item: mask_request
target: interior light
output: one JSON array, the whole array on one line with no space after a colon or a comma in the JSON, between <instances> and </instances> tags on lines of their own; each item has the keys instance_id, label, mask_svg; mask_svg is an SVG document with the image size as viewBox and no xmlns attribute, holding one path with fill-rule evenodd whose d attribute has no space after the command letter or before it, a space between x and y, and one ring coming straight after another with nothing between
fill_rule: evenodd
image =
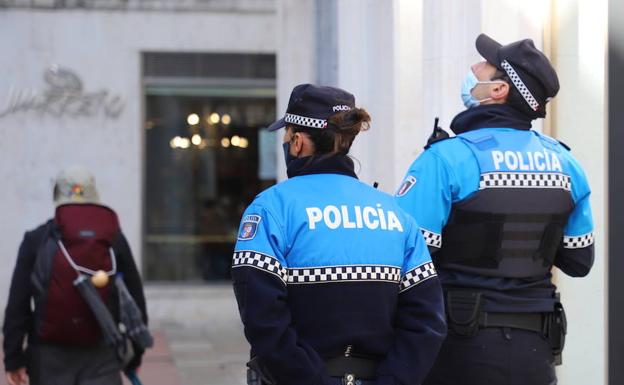
<instances>
[{"instance_id":1,"label":"interior light","mask_svg":"<svg viewBox=\"0 0 624 385\"><path fill-rule=\"evenodd\" d=\"M190 125L195 125L199 123L200 119L198 115L198 114L193 113L187 116L187 123Z\"/></svg>"},{"instance_id":2,"label":"interior light","mask_svg":"<svg viewBox=\"0 0 624 385\"><path fill-rule=\"evenodd\" d=\"M220 115L218 113L214 112L211 115L210 113L209 119L210 123L215 124L219 123L220 119Z\"/></svg>"},{"instance_id":3,"label":"interior light","mask_svg":"<svg viewBox=\"0 0 624 385\"><path fill-rule=\"evenodd\" d=\"M229 125L231 122L231 116L228 114L224 114L221 118L221 122L225 125Z\"/></svg>"},{"instance_id":4,"label":"interior light","mask_svg":"<svg viewBox=\"0 0 624 385\"><path fill-rule=\"evenodd\" d=\"M249 144L248 138L242 137L240 139L239 147L243 148L247 148Z\"/></svg>"},{"instance_id":5,"label":"interior light","mask_svg":"<svg viewBox=\"0 0 624 385\"><path fill-rule=\"evenodd\" d=\"M179 147L185 149L189 147L190 147L190 140L187 138L179 138Z\"/></svg>"},{"instance_id":6,"label":"interior light","mask_svg":"<svg viewBox=\"0 0 624 385\"><path fill-rule=\"evenodd\" d=\"M198 134L194 134L191 138L191 140L192 144L197 146L201 144L202 140L201 136Z\"/></svg>"},{"instance_id":7,"label":"interior light","mask_svg":"<svg viewBox=\"0 0 624 385\"><path fill-rule=\"evenodd\" d=\"M230 139L226 137L225 137L221 139L221 143L222 147L226 148L230 146Z\"/></svg>"},{"instance_id":8,"label":"interior light","mask_svg":"<svg viewBox=\"0 0 624 385\"><path fill-rule=\"evenodd\" d=\"M240 141L241 139L238 135L234 135L231 139L231 144L234 146L238 146L240 145Z\"/></svg>"}]
</instances>

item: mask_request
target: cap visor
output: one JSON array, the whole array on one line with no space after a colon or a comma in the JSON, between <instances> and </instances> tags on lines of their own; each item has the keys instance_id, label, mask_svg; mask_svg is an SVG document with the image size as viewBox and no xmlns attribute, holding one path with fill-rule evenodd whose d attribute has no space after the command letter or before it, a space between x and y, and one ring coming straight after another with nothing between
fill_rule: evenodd
<instances>
[{"instance_id":1,"label":"cap visor","mask_svg":"<svg viewBox=\"0 0 624 385\"><path fill-rule=\"evenodd\" d=\"M285 127L285 120L286 119L282 118L273 123L268 127L268 131L275 131L281 128Z\"/></svg>"},{"instance_id":2,"label":"cap visor","mask_svg":"<svg viewBox=\"0 0 624 385\"><path fill-rule=\"evenodd\" d=\"M496 41L485 34L482 33L477 37L475 45L477 50L482 57L491 64L497 66L495 67L500 67L498 52L502 45Z\"/></svg>"}]
</instances>

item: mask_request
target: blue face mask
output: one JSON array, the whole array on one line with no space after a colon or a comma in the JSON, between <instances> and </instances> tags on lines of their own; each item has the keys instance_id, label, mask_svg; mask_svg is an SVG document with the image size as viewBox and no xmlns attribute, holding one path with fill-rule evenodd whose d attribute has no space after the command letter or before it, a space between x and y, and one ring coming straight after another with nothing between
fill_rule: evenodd
<instances>
[{"instance_id":1,"label":"blue face mask","mask_svg":"<svg viewBox=\"0 0 624 385\"><path fill-rule=\"evenodd\" d=\"M472 70L469 70L468 73L463 81L461 88L461 95L463 103L466 108L471 108L479 105L480 101L475 98L471 93L471 91L479 82Z\"/></svg>"},{"instance_id":2,"label":"blue face mask","mask_svg":"<svg viewBox=\"0 0 624 385\"><path fill-rule=\"evenodd\" d=\"M479 81L472 70L471 68L467 74L462 84L461 90L461 94L462 100L466 108L470 108L475 107L479 105L483 102L492 99L488 98L480 100L476 99L471 93L472 89L479 84L483 84L504 83L503 81Z\"/></svg>"},{"instance_id":3,"label":"blue face mask","mask_svg":"<svg viewBox=\"0 0 624 385\"><path fill-rule=\"evenodd\" d=\"M297 157L294 156L290 154L290 142L284 142L283 145L284 157L286 165L287 168L291 162L297 158Z\"/></svg>"}]
</instances>

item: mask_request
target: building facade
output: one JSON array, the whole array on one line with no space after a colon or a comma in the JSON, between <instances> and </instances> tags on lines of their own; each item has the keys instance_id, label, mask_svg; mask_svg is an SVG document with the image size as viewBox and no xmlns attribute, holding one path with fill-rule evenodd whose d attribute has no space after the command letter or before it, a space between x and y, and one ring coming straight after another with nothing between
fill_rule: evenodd
<instances>
[{"instance_id":1,"label":"building facade","mask_svg":"<svg viewBox=\"0 0 624 385\"><path fill-rule=\"evenodd\" d=\"M153 317L202 320L202 299L214 284L227 280L229 255L242 209L254 194L285 176L280 139L262 129L274 118L283 114L292 86L306 82L337 85L352 91L373 117L372 129L356 139L354 150L359 177L368 183L378 182L383 191L393 192L411 161L421 152L436 116L446 128L455 114L463 109L459 95L461 81L471 64L479 60L473 41L481 31L504 43L528 37L551 58L560 76L561 91L549 106L548 117L535 127L567 143L586 169L590 181L596 229L596 264L590 276L578 280L555 274L570 321L564 364L558 371L563 384L608 384L608 362L616 359L617 348L608 356L608 196L607 117L609 71L607 64L608 0L472 0L464 1L442 0L179 0L0 0L0 49L0 60L0 155L0 177L4 191L0 205L0 257L4 263L0 292L6 294L21 234L52 215L52 180L61 167L82 163L94 171L103 201L117 211L153 297Z\"/></svg>"}]
</instances>

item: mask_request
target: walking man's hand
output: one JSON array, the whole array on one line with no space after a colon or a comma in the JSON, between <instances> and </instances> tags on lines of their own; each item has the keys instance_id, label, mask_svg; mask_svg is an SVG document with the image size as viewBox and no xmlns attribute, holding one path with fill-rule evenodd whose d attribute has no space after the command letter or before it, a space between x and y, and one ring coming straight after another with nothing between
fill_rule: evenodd
<instances>
[{"instance_id":1,"label":"walking man's hand","mask_svg":"<svg viewBox=\"0 0 624 385\"><path fill-rule=\"evenodd\" d=\"M9 385L24 385L28 384L28 376L26 372L26 369L27 368L23 367L16 370L12 371L6 373L6 377Z\"/></svg>"}]
</instances>

